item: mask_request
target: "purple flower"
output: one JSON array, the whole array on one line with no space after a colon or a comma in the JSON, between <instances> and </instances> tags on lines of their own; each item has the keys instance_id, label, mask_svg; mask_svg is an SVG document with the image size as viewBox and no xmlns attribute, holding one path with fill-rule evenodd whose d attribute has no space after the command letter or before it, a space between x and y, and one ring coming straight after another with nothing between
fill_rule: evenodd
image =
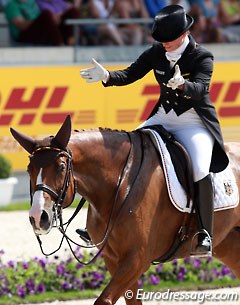
<instances>
[{"instance_id":1,"label":"purple flower","mask_svg":"<svg viewBox=\"0 0 240 305\"><path fill-rule=\"evenodd\" d=\"M44 285L43 284L39 284L37 287L36 292L39 294L41 294L45 292L46 290Z\"/></svg>"},{"instance_id":2,"label":"purple flower","mask_svg":"<svg viewBox=\"0 0 240 305\"><path fill-rule=\"evenodd\" d=\"M187 268L185 266L181 265L179 267L179 272L183 273L184 274L188 273L187 272Z\"/></svg>"},{"instance_id":3,"label":"purple flower","mask_svg":"<svg viewBox=\"0 0 240 305\"><path fill-rule=\"evenodd\" d=\"M186 273L180 272L179 272L177 276L178 281L180 281L180 282L184 280L185 274Z\"/></svg>"},{"instance_id":4,"label":"purple flower","mask_svg":"<svg viewBox=\"0 0 240 305\"><path fill-rule=\"evenodd\" d=\"M60 265L56 267L56 271L58 275L64 275L65 271L65 267L62 265Z\"/></svg>"},{"instance_id":5,"label":"purple flower","mask_svg":"<svg viewBox=\"0 0 240 305\"><path fill-rule=\"evenodd\" d=\"M76 280L75 282L78 290L84 290L84 286L81 280L77 279Z\"/></svg>"},{"instance_id":6,"label":"purple flower","mask_svg":"<svg viewBox=\"0 0 240 305\"><path fill-rule=\"evenodd\" d=\"M211 263L213 259L211 258L213 257L208 257L206 260L207 263Z\"/></svg>"},{"instance_id":7,"label":"purple flower","mask_svg":"<svg viewBox=\"0 0 240 305\"><path fill-rule=\"evenodd\" d=\"M28 262L23 262L23 264L22 265L24 270L26 270L30 267L29 266Z\"/></svg>"},{"instance_id":8,"label":"purple flower","mask_svg":"<svg viewBox=\"0 0 240 305\"><path fill-rule=\"evenodd\" d=\"M158 266L157 264L156 271L158 273L160 273L162 271L163 265L164 264L159 264Z\"/></svg>"},{"instance_id":9,"label":"purple flower","mask_svg":"<svg viewBox=\"0 0 240 305\"><path fill-rule=\"evenodd\" d=\"M33 294L35 290L35 284L33 279L31 278L30 278L26 281L25 285L27 292L30 292L28 293Z\"/></svg>"},{"instance_id":10,"label":"purple flower","mask_svg":"<svg viewBox=\"0 0 240 305\"><path fill-rule=\"evenodd\" d=\"M83 266L82 264L77 263L75 267L76 267L77 270L81 269Z\"/></svg>"},{"instance_id":11,"label":"purple flower","mask_svg":"<svg viewBox=\"0 0 240 305\"><path fill-rule=\"evenodd\" d=\"M83 259L84 257L82 253L81 252L81 247L77 247L74 251L76 255L79 259Z\"/></svg>"},{"instance_id":12,"label":"purple flower","mask_svg":"<svg viewBox=\"0 0 240 305\"><path fill-rule=\"evenodd\" d=\"M213 268L211 273L217 278L221 278L222 276L220 271L215 268Z\"/></svg>"},{"instance_id":13,"label":"purple flower","mask_svg":"<svg viewBox=\"0 0 240 305\"><path fill-rule=\"evenodd\" d=\"M218 271L215 270L217 269L212 269L212 271L204 270L200 271L199 274L199 278L203 279L201 280L207 283L211 282L212 280L213 282L213 278L212 274L215 274L217 278Z\"/></svg>"},{"instance_id":14,"label":"purple flower","mask_svg":"<svg viewBox=\"0 0 240 305\"><path fill-rule=\"evenodd\" d=\"M193 266L195 269L199 269L199 267L200 267L202 263L200 259L194 259L193 262Z\"/></svg>"},{"instance_id":15,"label":"purple flower","mask_svg":"<svg viewBox=\"0 0 240 305\"><path fill-rule=\"evenodd\" d=\"M39 259L38 261L40 265L43 269L45 269L46 265L45 261L43 260L45 259Z\"/></svg>"},{"instance_id":16,"label":"purple flower","mask_svg":"<svg viewBox=\"0 0 240 305\"><path fill-rule=\"evenodd\" d=\"M222 268L221 272L223 276L230 274L231 272L227 266L225 265L223 265Z\"/></svg>"},{"instance_id":17,"label":"purple flower","mask_svg":"<svg viewBox=\"0 0 240 305\"><path fill-rule=\"evenodd\" d=\"M12 268L14 268L14 263L11 259L9 262L8 260L8 266Z\"/></svg>"},{"instance_id":18,"label":"purple flower","mask_svg":"<svg viewBox=\"0 0 240 305\"><path fill-rule=\"evenodd\" d=\"M184 262L185 264L189 264L191 260L189 257L185 257L187 258L184 258Z\"/></svg>"},{"instance_id":19,"label":"purple flower","mask_svg":"<svg viewBox=\"0 0 240 305\"><path fill-rule=\"evenodd\" d=\"M159 277L155 276L156 275L152 274L150 276L150 284L154 285L158 285L160 281Z\"/></svg>"},{"instance_id":20,"label":"purple flower","mask_svg":"<svg viewBox=\"0 0 240 305\"><path fill-rule=\"evenodd\" d=\"M65 289L65 291L70 289L71 287L71 286L68 282L64 281L61 286L64 291Z\"/></svg>"},{"instance_id":21,"label":"purple flower","mask_svg":"<svg viewBox=\"0 0 240 305\"><path fill-rule=\"evenodd\" d=\"M67 264L71 263L73 259L72 258L68 258L66 261Z\"/></svg>"},{"instance_id":22,"label":"purple flower","mask_svg":"<svg viewBox=\"0 0 240 305\"><path fill-rule=\"evenodd\" d=\"M27 295L26 294L23 287L20 285L18 285L17 288L17 295L22 298L23 298Z\"/></svg>"}]
</instances>

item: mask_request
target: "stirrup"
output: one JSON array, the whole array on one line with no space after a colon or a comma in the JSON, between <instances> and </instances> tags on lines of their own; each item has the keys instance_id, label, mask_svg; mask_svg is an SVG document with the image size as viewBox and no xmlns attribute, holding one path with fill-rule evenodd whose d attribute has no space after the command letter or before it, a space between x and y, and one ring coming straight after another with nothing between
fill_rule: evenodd
<instances>
[{"instance_id":1,"label":"stirrup","mask_svg":"<svg viewBox=\"0 0 240 305\"><path fill-rule=\"evenodd\" d=\"M210 250L208 251L202 252L198 252L193 250L193 245L195 238L202 234L206 235L209 240L211 241L212 238L211 237L207 230L203 229L202 229L194 235L191 242L190 253L190 257L193 258L202 258L211 257L212 255L212 242L210 242Z\"/></svg>"}]
</instances>

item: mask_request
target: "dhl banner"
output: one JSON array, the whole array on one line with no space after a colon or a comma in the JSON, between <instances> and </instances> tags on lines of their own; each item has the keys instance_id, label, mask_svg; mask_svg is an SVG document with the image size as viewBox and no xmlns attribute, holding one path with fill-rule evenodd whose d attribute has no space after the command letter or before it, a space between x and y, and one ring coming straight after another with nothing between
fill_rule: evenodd
<instances>
[{"instance_id":1,"label":"dhl banner","mask_svg":"<svg viewBox=\"0 0 240 305\"><path fill-rule=\"evenodd\" d=\"M145 120L155 104L159 95L159 88L151 72L142 79L129 86L104 88L101 83L88 84L78 75L83 66L52 66L42 67L0 67L0 74L0 153L4 154L12 162L14 170L26 170L28 159L27 155L11 137L9 128L12 127L26 134L36 138L41 138L56 133L67 114L71 114L74 129L101 127L130 130L135 129L141 122ZM217 109L225 140L240 141L240 62L226 62L224 63L215 63L214 73L210 89L212 101ZM124 66L107 66L108 69L120 69Z\"/></svg>"}]
</instances>

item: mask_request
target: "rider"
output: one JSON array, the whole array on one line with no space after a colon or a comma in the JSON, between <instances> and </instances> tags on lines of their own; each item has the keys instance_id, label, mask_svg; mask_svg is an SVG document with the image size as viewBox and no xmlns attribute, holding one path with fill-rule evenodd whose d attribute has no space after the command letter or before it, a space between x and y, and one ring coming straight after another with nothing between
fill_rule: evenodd
<instances>
[{"instance_id":1,"label":"rider","mask_svg":"<svg viewBox=\"0 0 240 305\"><path fill-rule=\"evenodd\" d=\"M156 80L160 86L161 92L158 102L147 120L140 127L157 124L161 124L166 129L173 134L178 141L186 148L192 161L195 196L194 201L198 216L198 222L201 234L198 235L198 241L195 255L211 255L213 227L213 187L210 172L219 172L225 169L229 161L225 151L220 127L215 108L211 102L209 94L209 87L213 69L213 55L195 41L188 31L193 23L193 18L185 12L184 8L178 5L170 5L163 8L155 17L151 35L156 41L151 47L141 54L135 62L125 69L114 71L108 71L93 58L94 67L86 69L80 71L81 76L89 82L101 81L105 87L116 85L120 86L132 83L146 75L149 71L153 70ZM86 230L79 229L78 234L87 234Z\"/></svg>"}]
</instances>

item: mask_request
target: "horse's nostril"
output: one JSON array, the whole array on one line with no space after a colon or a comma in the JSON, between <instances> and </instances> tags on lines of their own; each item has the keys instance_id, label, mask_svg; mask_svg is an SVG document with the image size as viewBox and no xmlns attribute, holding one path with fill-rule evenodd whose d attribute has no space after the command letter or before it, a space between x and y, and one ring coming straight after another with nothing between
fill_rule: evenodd
<instances>
[{"instance_id":1,"label":"horse's nostril","mask_svg":"<svg viewBox=\"0 0 240 305\"><path fill-rule=\"evenodd\" d=\"M46 229L48 229L50 225L49 217L46 211L42 211L42 213L40 223L40 227Z\"/></svg>"}]
</instances>

